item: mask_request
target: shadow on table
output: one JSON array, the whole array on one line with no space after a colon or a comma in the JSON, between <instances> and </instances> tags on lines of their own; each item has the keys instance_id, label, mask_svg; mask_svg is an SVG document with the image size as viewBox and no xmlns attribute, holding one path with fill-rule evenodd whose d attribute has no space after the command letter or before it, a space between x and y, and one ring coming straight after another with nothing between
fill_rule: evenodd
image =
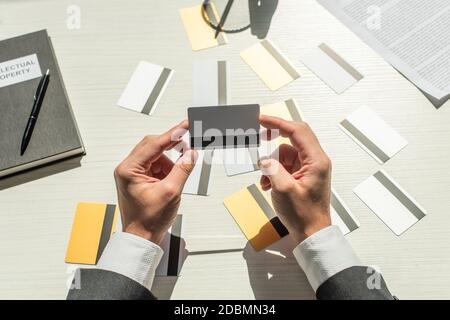
<instances>
[{"instance_id":1,"label":"shadow on table","mask_svg":"<svg viewBox=\"0 0 450 320\"><path fill-rule=\"evenodd\" d=\"M249 0L249 12L250 18L251 34L255 36L259 39L264 39L267 35L270 28L271 23L273 15L274 15L278 5L278 0Z\"/></svg>"},{"instance_id":2,"label":"shadow on table","mask_svg":"<svg viewBox=\"0 0 450 320\"><path fill-rule=\"evenodd\" d=\"M450 95L448 95L442 98L443 99L438 99L429 94L421 89L417 86L407 77L401 72L399 71L401 70L396 69L399 74L414 85L429 101L437 110L441 108L444 105L448 103L449 100L450 102Z\"/></svg>"},{"instance_id":3,"label":"shadow on table","mask_svg":"<svg viewBox=\"0 0 450 320\"><path fill-rule=\"evenodd\" d=\"M423 94L433 105L436 109L439 109L449 101L450 101L450 95L446 96L441 99L437 99L423 91L419 89Z\"/></svg>"},{"instance_id":4,"label":"shadow on table","mask_svg":"<svg viewBox=\"0 0 450 320\"><path fill-rule=\"evenodd\" d=\"M292 253L295 245L288 235L264 250L256 252L248 242L244 250L243 256L247 264L250 283L256 299L312 300L316 297L305 275L301 269Z\"/></svg>"},{"instance_id":5,"label":"shadow on table","mask_svg":"<svg viewBox=\"0 0 450 320\"><path fill-rule=\"evenodd\" d=\"M60 161L37 168L32 169L13 175L5 177L0 179L0 190L4 190L13 187L46 177L80 167L81 167L81 162L82 156Z\"/></svg>"},{"instance_id":6,"label":"shadow on table","mask_svg":"<svg viewBox=\"0 0 450 320\"><path fill-rule=\"evenodd\" d=\"M179 276L174 276L158 275L159 268L163 268L162 273L166 275L166 272L170 274L179 274L189 253L186 247L186 242L182 237L174 236L169 233L164 239L160 246L165 250L159 266L152 286L152 292L158 299L165 300L169 300L171 297ZM174 248L173 245L175 237L177 240ZM163 243L169 239L172 239L166 244Z\"/></svg>"},{"instance_id":7,"label":"shadow on table","mask_svg":"<svg viewBox=\"0 0 450 320\"><path fill-rule=\"evenodd\" d=\"M249 241L243 251L243 256L246 261L251 286L254 293L255 299L294 300L309 300L314 299L315 295L309 284L305 275L299 266L292 253L295 245L289 236L287 236L264 250L257 252L252 248ZM171 276L156 276L152 288L152 293L161 300L170 300L179 277ZM192 255L214 254L228 252L236 252L241 251L243 249L192 252L187 252L185 240L181 237L181 268L187 256Z\"/></svg>"},{"instance_id":8,"label":"shadow on table","mask_svg":"<svg viewBox=\"0 0 450 320\"><path fill-rule=\"evenodd\" d=\"M273 17L278 6L279 0L248 0L248 8L246 3L242 1L227 0L227 2L219 20L222 24L223 28L222 31L226 33L239 33L251 28L251 34L255 36L259 39L264 39L268 34ZM250 23L236 28L228 29L227 26L226 21L231 10L238 10L243 11L248 9L249 12L249 19ZM205 20L214 30L218 30L218 23L214 24L207 20L207 16L203 15ZM205 6L209 4L211 0L203 0L203 5Z\"/></svg>"},{"instance_id":9,"label":"shadow on table","mask_svg":"<svg viewBox=\"0 0 450 320\"><path fill-rule=\"evenodd\" d=\"M158 299L167 300L171 299L176 284L179 277L171 276L156 276L154 280L152 288L152 292ZM189 252L186 248L186 244L185 240L181 237L180 250L180 263L179 270L181 270L184 263L188 256L216 254L220 254L234 252L240 252L244 250L240 249L235 249L215 250L203 251Z\"/></svg>"},{"instance_id":10,"label":"shadow on table","mask_svg":"<svg viewBox=\"0 0 450 320\"><path fill-rule=\"evenodd\" d=\"M178 277L172 276L165 277L161 276L157 276L159 277L155 277L152 288L152 293L160 300L170 300L173 293L173 291L178 280Z\"/></svg>"},{"instance_id":11,"label":"shadow on table","mask_svg":"<svg viewBox=\"0 0 450 320\"><path fill-rule=\"evenodd\" d=\"M183 267L183 265L187 258L189 252L186 248L186 241L181 237L176 237L179 242L179 250L174 251L172 245L172 241L167 245L163 244L165 240L170 238L173 242L173 236L169 234L163 241L161 245L163 248L169 246L164 251L164 255L162 256L159 268L161 268L161 264L166 265L167 269L167 272L174 272L179 274ZM153 281L152 292L158 299L163 300L170 300L178 280L178 276L159 276L157 275Z\"/></svg>"}]
</instances>

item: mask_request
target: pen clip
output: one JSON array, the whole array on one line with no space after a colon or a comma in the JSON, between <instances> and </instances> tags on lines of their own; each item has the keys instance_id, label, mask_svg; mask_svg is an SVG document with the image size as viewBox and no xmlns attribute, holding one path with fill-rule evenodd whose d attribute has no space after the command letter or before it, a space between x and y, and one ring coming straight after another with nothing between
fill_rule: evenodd
<instances>
[{"instance_id":1,"label":"pen clip","mask_svg":"<svg viewBox=\"0 0 450 320\"><path fill-rule=\"evenodd\" d=\"M40 80L40 81L35 94L34 96L34 100L36 101L43 85L43 84L45 77L44 75Z\"/></svg>"},{"instance_id":2,"label":"pen clip","mask_svg":"<svg viewBox=\"0 0 450 320\"><path fill-rule=\"evenodd\" d=\"M35 94L34 97L35 102L38 98L38 96L39 96L45 81L46 77L48 77L50 73L50 71L48 68L46 74L41 77L40 81Z\"/></svg>"}]
</instances>

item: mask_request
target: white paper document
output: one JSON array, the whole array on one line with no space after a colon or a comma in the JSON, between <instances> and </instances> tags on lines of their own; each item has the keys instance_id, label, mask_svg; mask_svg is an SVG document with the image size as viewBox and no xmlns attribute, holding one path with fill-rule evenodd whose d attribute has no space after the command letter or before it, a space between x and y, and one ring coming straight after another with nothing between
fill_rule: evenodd
<instances>
[{"instance_id":1,"label":"white paper document","mask_svg":"<svg viewBox=\"0 0 450 320\"><path fill-rule=\"evenodd\" d=\"M348 116L345 120L340 123L341 129L355 141L359 145L375 159L381 164L386 162L405 147L408 145L407 141L403 138L390 126L368 107L362 107Z\"/></svg>"},{"instance_id":2,"label":"white paper document","mask_svg":"<svg viewBox=\"0 0 450 320\"><path fill-rule=\"evenodd\" d=\"M332 49L323 43L301 55L301 59L304 64L323 81L329 86L339 95L363 78L362 74L359 72L341 57Z\"/></svg>"},{"instance_id":3,"label":"white paper document","mask_svg":"<svg viewBox=\"0 0 450 320\"><path fill-rule=\"evenodd\" d=\"M140 112L149 115L153 113L173 73L173 70L143 61L141 61L132 76L126 88L122 94L117 104L121 107L134 111Z\"/></svg>"},{"instance_id":4,"label":"white paper document","mask_svg":"<svg viewBox=\"0 0 450 320\"><path fill-rule=\"evenodd\" d=\"M321 4L380 55L420 89L437 99L442 99L450 94L450 0L369 0L365 1L357 0L317 0Z\"/></svg>"},{"instance_id":5,"label":"white paper document","mask_svg":"<svg viewBox=\"0 0 450 320\"><path fill-rule=\"evenodd\" d=\"M379 171L363 182L354 189L355 194L397 235L399 236L426 215L425 210L418 204L390 177L383 171Z\"/></svg>"}]
</instances>

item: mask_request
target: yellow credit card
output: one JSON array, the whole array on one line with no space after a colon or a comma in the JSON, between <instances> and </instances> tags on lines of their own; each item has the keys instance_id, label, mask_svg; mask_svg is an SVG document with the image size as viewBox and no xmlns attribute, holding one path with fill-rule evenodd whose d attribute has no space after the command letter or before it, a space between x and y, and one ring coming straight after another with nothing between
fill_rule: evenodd
<instances>
[{"instance_id":1,"label":"yellow credit card","mask_svg":"<svg viewBox=\"0 0 450 320\"><path fill-rule=\"evenodd\" d=\"M98 261L112 234L115 228L117 213L117 206L110 204L84 203L80 203L77 205L70 238L65 259L65 263L84 264L95 265Z\"/></svg>"},{"instance_id":2,"label":"yellow credit card","mask_svg":"<svg viewBox=\"0 0 450 320\"><path fill-rule=\"evenodd\" d=\"M264 115L278 117L290 121L295 121L297 122L304 121L304 117L299 107L294 99L289 99L287 100L278 102L261 106L260 112Z\"/></svg>"},{"instance_id":3,"label":"yellow credit card","mask_svg":"<svg viewBox=\"0 0 450 320\"><path fill-rule=\"evenodd\" d=\"M270 197L258 186L254 184L224 199L224 205L232 216L254 249L257 251L264 249L288 234L287 230L276 215Z\"/></svg>"},{"instance_id":4,"label":"yellow credit card","mask_svg":"<svg viewBox=\"0 0 450 320\"><path fill-rule=\"evenodd\" d=\"M298 122L305 121L302 113L299 107L294 99L290 99L278 102L261 106L260 111L262 115L277 117L281 118L288 121L294 121ZM262 142L259 151L259 156L261 157L270 155L274 151L282 144L286 144L291 145L289 138L279 137L269 142Z\"/></svg>"},{"instance_id":5,"label":"yellow credit card","mask_svg":"<svg viewBox=\"0 0 450 320\"><path fill-rule=\"evenodd\" d=\"M219 18L214 3L210 2L205 5L201 4L193 7L183 8L179 10L180 15L189 40L192 48L195 51L223 45L227 43L227 39L224 33L222 32L218 34L217 39L215 36L216 30L211 25L217 26L219 23Z\"/></svg>"},{"instance_id":6,"label":"yellow credit card","mask_svg":"<svg viewBox=\"0 0 450 320\"><path fill-rule=\"evenodd\" d=\"M269 246L289 233L276 215L271 200L270 195L262 190L259 185L254 184L224 199L224 205L232 216L254 249L259 251ZM287 100L262 106L260 110L261 114L269 116L275 116L290 121L304 121L304 117L294 98ZM265 146L261 145L258 151L260 156L269 155L281 144L290 144L289 139L280 137Z\"/></svg>"},{"instance_id":7,"label":"yellow credit card","mask_svg":"<svg viewBox=\"0 0 450 320\"><path fill-rule=\"evenodd\" d=\"M266 39L256 44L241 52L241 57L251 68L266 85L270 90L275 91L295 80L300 77L300 75L291 63L270 40Z\"/></svg>"}]
</instances>

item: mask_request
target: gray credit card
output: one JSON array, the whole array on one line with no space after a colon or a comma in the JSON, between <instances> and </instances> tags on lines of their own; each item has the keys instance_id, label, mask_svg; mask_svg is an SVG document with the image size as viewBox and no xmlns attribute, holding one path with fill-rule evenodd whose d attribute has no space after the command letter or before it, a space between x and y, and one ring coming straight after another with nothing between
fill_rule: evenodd
<instances>
[{"instance_id":1,"label":"gray credit card","mask_svg":"<svg viewBox=\"0 0 450 320\"><path fill-rule=\"evenodd\" d=\"M190 140L191 148L198 149L231 148L258 147L260 143L260 138L259 134L260 128L259 120L260 110L260 106L255 103L250 105L217 106L203 107L194 107L188 108L188 113Z\"/></svg>"}]
</instances>

